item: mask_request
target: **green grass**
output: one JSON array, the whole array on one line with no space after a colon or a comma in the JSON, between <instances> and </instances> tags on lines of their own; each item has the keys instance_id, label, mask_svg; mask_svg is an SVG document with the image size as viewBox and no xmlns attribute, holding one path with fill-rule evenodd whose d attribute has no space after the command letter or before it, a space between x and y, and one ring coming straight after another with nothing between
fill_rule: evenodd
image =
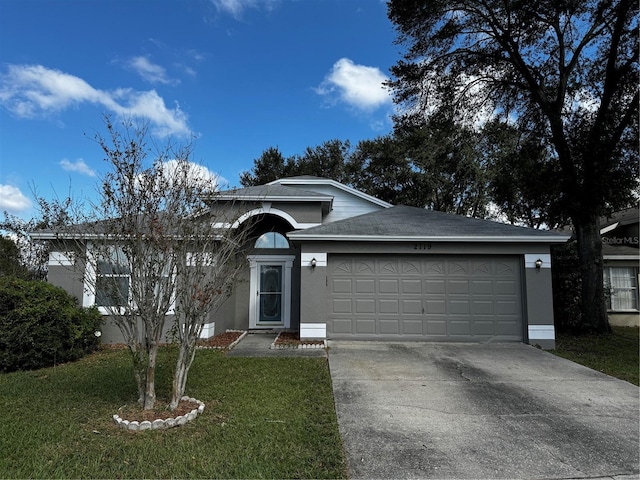
<instances>
[{"instance_id":1,"label":"green grass","mask_svg":"<svg viewBox=\"0 0 640 480\"><path fill-rule=\"evenodd\" d=\"M325 358L230 358L211 350L199 351L191 370L186 393L206 403L206 410L195 420L179 428L133 433L116 428L111 419L120 407L135 400L136 392L127 351L100 351L78 362L48 369L0 375L0 478L319 478L346 478L346 464L338 429L327 362ZM159 364L160 385L169 385L171 353L163 350ZM159 390L158 395L169 395L167 390Z\"/></svg>"},{"instance_id":2,"label":"green grass","mask_svg":"<svg viewBox=\"0 0 640 480\"><path fill-rule=\"evenodd\" d=\"M562 357L617 378L627 381L636 385L640 385L639 329L635 327L613 327L613 333L608 335L589 335L579 336L559 335L556 341L556 349L550 352Z\"/></svg>"}]
</instances>

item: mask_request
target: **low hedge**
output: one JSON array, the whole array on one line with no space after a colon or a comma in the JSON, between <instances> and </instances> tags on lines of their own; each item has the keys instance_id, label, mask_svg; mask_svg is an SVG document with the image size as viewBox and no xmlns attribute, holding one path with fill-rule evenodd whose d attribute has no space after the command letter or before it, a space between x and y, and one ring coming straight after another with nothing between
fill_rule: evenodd
<instances>
[{"instance_id":1,"label":"low hedge","mask_svg":"<svg viewBox=\"0 0 640 480\"><path fill-rule=\"evenodd\" d=\"M96 349L100 341L95 333L101 329L102 317L96 308L79 308L75 299L62 289L42 281L28 281L15 278L0 278L0 371L5 372L17 370L37 369L75 360Z\"/></svg>"}]
</instances>

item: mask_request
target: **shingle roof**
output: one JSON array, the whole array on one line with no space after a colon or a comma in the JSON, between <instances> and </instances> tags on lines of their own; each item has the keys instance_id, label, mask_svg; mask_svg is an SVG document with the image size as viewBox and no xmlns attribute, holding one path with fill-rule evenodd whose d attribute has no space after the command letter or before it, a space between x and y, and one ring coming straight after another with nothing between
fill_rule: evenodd
<instances>
[{"instance_id":1,"label":"shingle roof","mask_svg":"<svg viewBox=\"0 0 640 480\"><path fill-rule=\"evenodd\" d=\"M526 241L556 243L568 240L570 235L504 224L492 221L471 218L408 206L397 206L292 233L287 236L296 240L349 240L372 241L409 241L413 240L430 241L486 241L495 242Z\"/></svg>"}]
</instances>

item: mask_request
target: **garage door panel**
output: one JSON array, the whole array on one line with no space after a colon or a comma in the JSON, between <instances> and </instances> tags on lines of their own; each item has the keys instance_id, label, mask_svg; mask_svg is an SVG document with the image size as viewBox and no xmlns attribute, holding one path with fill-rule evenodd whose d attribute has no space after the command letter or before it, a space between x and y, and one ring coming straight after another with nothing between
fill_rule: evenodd
<instances>
[{"instance_id":1,"label":"garage door panel","mask_svg":"<svg viewBox=\"0 0 640 480\"><path fill-rule=\"evenodd\" d=\"M446 303L445 299L439 299L441 300L433 299L427 299L425 304L426 306L425 310L427 315L445 315L447 312Z\"/></svg>"},{"instance_id":2,"label":"garage door panel","mask_svg":"<svg viewBox=\"0 0 640 480\"><path fill-rule=\"evenodd\" d=\"M495 334L505 336L519 337L521 334L521 327L520 322L515 319L511 321L505 322L498 321L495 325Z\"/></svg>"},{"instance_id":3,"label":"garage door panel","mask_svg":"<svg viewBox=\"0 0 640 480\"><path fill-rule=\"evenodd\" d=\"M490 318L484 321L476 318L474 318L472 330L473 334L479 336L493 336L495 333L495 328L493 319Z\"/></svg>"},{"instance_id":4,"label":"garage door panel","mask_svg":"<svg viewBox=\"0 0 640 480\"><path fill-rule=\"evenodd\" d=\"M333 278L331 284L331 290L333 294L347 293L350 294L352 293L352 279L343 279L341 278L337 279Z\"/></svg>"},{"instance_id":5,"label":"garage door panel","mask_svg":"<svg viewBox=\"0 0 640 480\"><path fill-rule=\"evenodd\" d=\"M393 314L397 315L400 313L399 306L400 299L380 299L378 303L379 307L378 313L383 314Z\"/></svg>"},{"instance_id":6,"label":"garage door panel","mask_svg":"<svg viewBox=\"0 0 640 480\"><path fill-rule=\"evenodd\" d=\"M422 303L421 299L416 300L403 298L401 300L402 309L401 313L405 315L422 315L423 311L422 310Z\"/></svg>"},{"instance_id":7,"label":"garage door panel","mask_svg":"<svg viewBox=\"0 0 640 480\"><path fill-rule=\"evenodd\" d=\"M352 313L353 309L352 308L352 298L346 299L333 299L331 312L334 314L339 314Z\"/></svg>"},{"instance_id":8,"label":"garage door panel","mask_svg":"<svg viewBox=\"0 0 640 480\"><path fill-rule=\"evenodd\" d=\"M370 315L375 313L375 298L370 298L368 299L356 299L355 304L356 308L355 309L355 314L366 314Z\"/></svg>"},{"instance_id":9,"label":"garage door panel","mask_svg":"<svg viewBox=\"0 0 640 480\"><path fill-rule=\"evenodd\" d=\"M422 295L422 280L418 279L406 280L408 279L401 279L401 293L404 295Z\"/></svg>"},{"instance_id":10,"label":"garage door panel","mask_svg":"<svg viewBox=\"0 0 640 480\"><path fill-rule=\"evenodd\" d=\"M402 330L405 335L424 335L423 328L423 319L416 320L412 320L402 319Z\"/></svg>"},{"instance_id":11,"label":"garage door panel","mask_svg":"<svg viewBox=\"0 0 640 480\"><path fill-rule=\"evenodd\" d=\"M355 270L356 274L371 274L375 273L375 261L367 261L357 260L355 263Z\"/></svg>"},{"instance_id":12,"label":"garage door panel","mask_svg":"<svg viewBox=\"0 0 640 480\"><path fill-rule=\"evenodd\" d=\"M355 332L357 334L376 334L376 320L373 318L368 318L366 319L356 319L355 323L356 327Z\"/></svg>"},{"instance_id":13,"label":"garage door panel","mask_svg":"<svg viewBox=\"0 0 640 480\"><path fill-rule=\"evenodd\" d=\"M387 335L397 335L402 333L400 329L400 324L399 319L387 319L383 318L379 320L379 333Z\"/></svg>"},{"instance_id":14,"label":"garage door panel","mask_svg":"<svg viewBox=\"0 0 640 480\"><path fill-rule=\"evenodd\" d=\"M467 295L469 294L469 280L450 280L448 283L448 293L454 295L462 294Z\"/></svg>"},{"instance_id":15,"label":"garage door panel","mask_svg":"<svg viewBox=\"0 0 640 480\"><path fill-rule=\"evenodd\" d=\"M425 281L425 294L445 294L446 290L446 283L445 279L429 279Z\"/></svg>"},{"instance_id":16,"label":"garage door panel","mask_svg":"<svg viewBox=\"0 0 640 480\"><path fill-rule=\"evenodd\" d=\"M401 267L401 271L400 273L404 276L421 275L421 262L414 260L401 260L400 263Z\"/></svg>"},{"instance_id":17,"label":"garage door panel","mask_svg":"<svg viewBox=\"0 0 640 480\"><path fill-rule=\"evenodd\" d=\"M378 282L378 293L383 294L393 294L397 295L400 292L399 287L400 279L379 279Z\"/></svg>"},{"instance_id":18,"label":"garage door panel","mask_svg":"<svg viewBox=\"0 0 640 480\"><path fill-rule=\"evenodd\" d=\"M496 315L501 316L507 315L510 316L518 316L519 311L520 307L515 301L506 301L502 300L496 302Z\"/></svg>"},{"instance_id":19,"label":"garage door panel","mask_svg":"<svg viewBox=\"0 0 640 480\"><path fill-rule=\"evenodd\" d=\"M378 263L379 267L376 272L381 275L390 275L397 276L399 272L397 258L392 261L386 260Z\"/></svg>"},{"instance_id":20,"label":"garage door panel","mask_svg":"<svg viewBox=\"0 0 640 480\"><path fill-rule=\"evenodd\" d=\"M430 336L445 337L447 336L447 325L446 321L442 320L430 320L432 321L427 320L426 325L426 335Z\"/></svg>"},{"instance_id":21,"label":"garage door panel","mask_svg":"<svg viewBox=\"0 0 640 480\"><path fill-rule=\"evenodd\" d=\"M448 260L446 263L446 272L450 275L468 275L469 271L469 267L467 263L468 262L464 262Z\"/></svg>"},{"instance_id":22,"label":"garage door panel","mask_svg":"<svg viewBox=\"0 0 640 480\"><path fill-rule=\"evenodd\" d=\"M352 318L346 318L334 317L331 323L332 333L340 335L341 334L346 334L350 335L354 333L352 326Z\"/></svg>"},{"instance_id":23,"label":"garage door panel","mask_svg":"<svg viewBox=\"0 0 640 480\"><path fill-rule=\"evenodd\" d=\"M474 317L479 316L493 316L495 313L494 302L490 300L486 301L482 301L474 300L472 304L472 309Z\"/></svg>"},{"instance_id":24,"label":"garage door panel","mask_svg":"<svg viewBox=\"0 0 640 480\"><path fill-rule=\"evenodd\" d=\"M467 300L455 300L447 302L449 308L447 313L454 315L470 315L471 311L470 310L470 302Z\"/></svg>"},{"instance_id":25,"label":"garage door panel","mask_svg":"<svg viewBox=\"0 0 640 480\"><path fill-rule=\"evenodd\" d=\"M474 295L493 295L494 291L494 283L490 280L477 280L475 279L471 281L471 293Z\"/></svg>"},{"instance_id":26,"label":"garage door panel","mask_svg":"<svg viewBox=\"0 0 640 480\"><path fill-rule=\"evenodd\" d=\"M447 328L448 326L447 332L449 336L463 336L467 337L471 335L471 325L469 319L465 318L462 319L458 318L449 318Z\"/></svg>"},{"instance_id":27,"label":"garage door panel","mask_svg":"<svg viewBox=\"0 0 640 480\"><path fill-rule=\"evenodd\" d=\"M379 335L389 338L418 338L460 341L486 341L490 339L516 341L522 341L523 326L521 274L522 262L518 257L424 255L406 256L383 255L373 256L329 255L328 301L329 307L328 332L330 338L354 338L360 335L368 338Z\"/></svg>"},{"instance_id":28,"label":"garage door panel","mask_svg":"<svg viewBox=\"0 0 640 480\"><path fill-rule=\"evenodd\" d=\"M375 281L372 279L355 279L355 294L371 294L375 293Z\"/></svg>"},{"instance_id":29,"label":"garage door panel","mask_svg":"<svg viewBox=\"0 0 640 480\"><path fill-rule=\"evenodd\" d=\"M517 283L512 280L500 280L495 282L495 295L516 295L518 291Z\"/></svg>"}]
</instances>

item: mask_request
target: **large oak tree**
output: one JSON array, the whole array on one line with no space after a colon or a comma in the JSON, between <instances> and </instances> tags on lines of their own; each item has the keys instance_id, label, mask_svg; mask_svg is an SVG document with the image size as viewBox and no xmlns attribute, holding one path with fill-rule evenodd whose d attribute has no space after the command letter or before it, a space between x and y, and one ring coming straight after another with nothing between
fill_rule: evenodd
<instances>
[{"instance_id":1,"label":"large oak tree","mask_svg":"<svg viewBox=\"0 0 640 480\"><path fill-rule=\"evenodd\" d=\"M389 82L405 123L423 118L443 105L451 106L471 122L493 117L516 123L518 127L544 138L550 150L549 161L556 164L561 194L556 206L570 219L575 232L582 279L582 308L586 329L598 331L609 331L604 298L602 252L599 218L628 201L638 176L637 146L638 124L638 3L632 0L540 0L535 2L503 0L390 0L387 13L397 29L397 43L405 47L403 59L391 68L394 79ZM518 168L518 159L514 157L513 168Z\"/></svg>"}]
</instances>

